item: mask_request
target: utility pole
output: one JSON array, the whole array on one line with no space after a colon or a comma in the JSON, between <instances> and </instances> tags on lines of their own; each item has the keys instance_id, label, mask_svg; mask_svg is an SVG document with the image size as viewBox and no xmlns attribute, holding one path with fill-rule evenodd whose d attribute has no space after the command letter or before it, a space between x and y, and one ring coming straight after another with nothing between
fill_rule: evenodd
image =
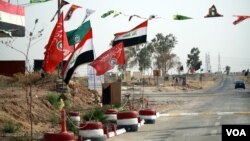
<instances>
[{"instance_id":1,"label":"utility pole","mask_svg":"<svg viewBox=\"0 0 250 141\"><path fill-rule=\"evenodd\" d=\"M221 71L221 65L220 52L218 55L218 73L222 72Z\"/></svg>"},{"instance_id":2,"label":"utility pole","mask_svg":"<svg viewBox=\"0 0 250 141\"><path fill-rule=\"evenodd\" d=\"M210 74L212 72L211 67L210 58L210 54L208 52L208 70Z\"/></svg>"},{"instance_id":3,"label":"utility pole","mask_svg":"<svg viewBox=\"0 0 250 141\"><path fill-rule=\"evenodd\" d=\"M207 53L205 55L205 62L206 72L209 73L211 72L211 68L210 59L210 55L211 54Z\"/></svg>"},{"instance_id":4,"label":"utility pole","mask_svg":"<svg viewBox=\"0 0 250 141\"><path fill-rule=\"evenodd\" d=\"M206 52L205 55L205 71L208 72L208 56Z\"/></svg>"}]
</instances>

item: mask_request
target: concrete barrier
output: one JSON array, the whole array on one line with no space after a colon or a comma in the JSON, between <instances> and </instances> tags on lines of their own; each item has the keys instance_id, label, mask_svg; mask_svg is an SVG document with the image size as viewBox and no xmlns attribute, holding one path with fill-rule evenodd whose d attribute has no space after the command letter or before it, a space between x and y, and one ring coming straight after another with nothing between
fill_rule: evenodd
<instances>
[{"instance_id":1,"label":"concrete barrier","mask_svg":"<svg viewBox=\"0 0 250 141\"><path fill-rule=\"evenodd\" d=\"M154 124L157 117L156 114L156 110L152 109L143 109L139 111L139 116L140 118L145 120L145 124Z\"/></svg>"},{"instance_id":2,"label":"concrete barrier","mask_svg":"<svg viewBox=\"0 0 250 141\"><path fill-rule=\"evenodd\" d=\"M88 139L92 141L106 141L106 135L104 135L103 124L100 122L88 122L80 124L79 133L80 137L81 135L83 140L88 140Z\"/></svg>"},{"instance_id":3,"label":"concrete barrier","mask_svg":"<svg viewBox=\"0 0 250 141\"><path fill-rule=\"evenodd\" d=\"M134 111L130 111L126 112L118 112L117 117L117 127L118 129L125 128L125 129L127 132L131 132L138 131L138 112Z\"/></svg>"},{"instance_id":4,"label":"concrete barrier","mask_svg":"<svg viewBox=\"0 0 250 141\"><path fill-rule=\"evenodd\" d=\"M114 109L108 109L105 113L105 114L107 117L107 121L108 121L115 124L117 123L117 115L118 111Z\"/></svg>"},{"instance_id":5,"label":"concrete barrier","mask_svg":"<svg viewBox=\"0 0 250 141\"><path fill-rule=\"evenodd\" d=\"M79 126L80 125L80 121L81 117L80 119L80 113L78 112L69 112L70 119L74 122Z\"/></svg>"}]
</instances>

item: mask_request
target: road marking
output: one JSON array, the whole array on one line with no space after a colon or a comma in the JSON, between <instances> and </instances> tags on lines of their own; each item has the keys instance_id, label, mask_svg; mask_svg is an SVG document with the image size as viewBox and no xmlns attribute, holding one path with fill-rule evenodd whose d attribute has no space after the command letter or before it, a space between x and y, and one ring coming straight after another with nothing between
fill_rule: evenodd
<instances>
[{"instance_id":1,"label":"road marking","mask_svg":"<svg viewBox=\"0 0 250 141\"><path fill-rule=\"evenodd\" d=\"M236 112L217 112L218 115L232 115Z\"/></svg>"},{"instance_id":2,"label":"road marking","mask_svg":"<svg viewBox=\"0 0 250 141\"><path fill-rule=\"evenodd\" d=\"M212 116L213 115L219 115L218 119L220 119L222 115L250 115L250 112L201 112L199 113L166 113L160 114L160 118L162 115L163 117L166 116L164 117L179 116L191 116L206 115L204 116L208 115Z\"/></svg>"},{"instance_id":3,"label":"road marking","mask_svg":"<svg viewBox=\"0 0 250 141\"><path fill-rule=\"evenodd\" d=\"M217 134L217 129L215 129L211 131L211 135L213 135Z\"/></svg>"},{"instance_id":4,"label":"road marking","mask_svg":"<svg viewBox=\"0 0 250 141\"><path fill-rule=\"evenodd\" d=\"M186 116L191 115L198 115L200 113L180 113L181 116L185 116L188 115Z\"/></svg>"},{"instance_id":5,"label":"road marking","mask_svg":"<svg viewBox=\"0 0 250 141\"><path fill-rule=\"evenodd\" d=\"M220 124L220 122L216 122L215 125L215 126L219 126Z\"/></svg>"}]
</instances>

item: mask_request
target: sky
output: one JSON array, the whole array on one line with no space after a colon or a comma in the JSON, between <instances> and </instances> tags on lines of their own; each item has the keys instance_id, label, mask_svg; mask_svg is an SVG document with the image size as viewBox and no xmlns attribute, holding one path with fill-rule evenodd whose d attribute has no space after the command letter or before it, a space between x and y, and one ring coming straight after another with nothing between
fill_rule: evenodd
<instances>
[{"instance_id":1,"label":"sky","mask_svg":"<svg viewBox=\"0 0 250 141\"><path fill-rule=\"evenodd\" d=\"M92 9L97 11L88 18L91 22L93 33L93 41L96 57L110 48L109 43L114 37L114 33L130 30L145 20L134 17L131 21L128 21L129 17L121 15L117 17L110 16L106 18L101 18L102 14L110 10L115 10L130 15L136 14L147 18L153 14L163 18L148 21L148 28L147 41L150 42L158 32L164 35L172 34L176 37L178 42L172 52L177 55L184 66L186 66L187 56L193 47L198 47L200 51L200 58L203 63L202 69L205 68L205 54L209 52L212 72L218 71L218 56L220 53L220 63L223 71L226 65L231 66L231 71L238 72L250 67L249 43L250 27L250 19L244 21L236 25L231 24L237 18L232 15L250 15L250 0L65 0L71 3L62 9L65 14L73 3L82 7L74 12L71 20L65 22L65 31L69 31L78 27L84 18L86 9ZM34 33L37 33L39 29L44 29L44 33L41 38L32 41L29 56L29 60L38 59L43 59L45 50L44 47L47 43L56 21L50 22L57 8L57 0L38 4L27 4L30 0L11 0L11 3L17 3L25 6L25 21L27 33L33 29L35 19L38 18L39 20ZM0 60L24 60L25 58L22 54L1 44L0 45L1 49L0 54ZM4 41L14 39L12 46L26 52L28 41L28 37L22 38L0 39ZM215 18L204 18L210 8L213 4L217 7L217 12L223 15L223 17ZM192 20L178 21L171 19L174 14L180 14L194 18ZM174 70L168 73L174 73Z\"/></svg>"}]
</instances>

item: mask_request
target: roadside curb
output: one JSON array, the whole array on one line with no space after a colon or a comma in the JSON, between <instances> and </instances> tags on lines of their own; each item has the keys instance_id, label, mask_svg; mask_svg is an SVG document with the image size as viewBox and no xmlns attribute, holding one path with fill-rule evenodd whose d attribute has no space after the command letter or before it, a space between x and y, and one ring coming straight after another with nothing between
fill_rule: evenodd
<instances>
[{"instance_id":1,"label":"roadside curb","mask_svg":"<svg viewBox=\"0 0 250 141\"><path fill-rule=\"evenodd\" d=\"M202 117L202 115L206 116L206 115L208 116L209 115L213 116L211 115L250 115L250 112L203 112L199 113L166 113L160 114L160 117L166 117L181 116L197 116L201 115Z\"/></svg>"}]
</instances>

